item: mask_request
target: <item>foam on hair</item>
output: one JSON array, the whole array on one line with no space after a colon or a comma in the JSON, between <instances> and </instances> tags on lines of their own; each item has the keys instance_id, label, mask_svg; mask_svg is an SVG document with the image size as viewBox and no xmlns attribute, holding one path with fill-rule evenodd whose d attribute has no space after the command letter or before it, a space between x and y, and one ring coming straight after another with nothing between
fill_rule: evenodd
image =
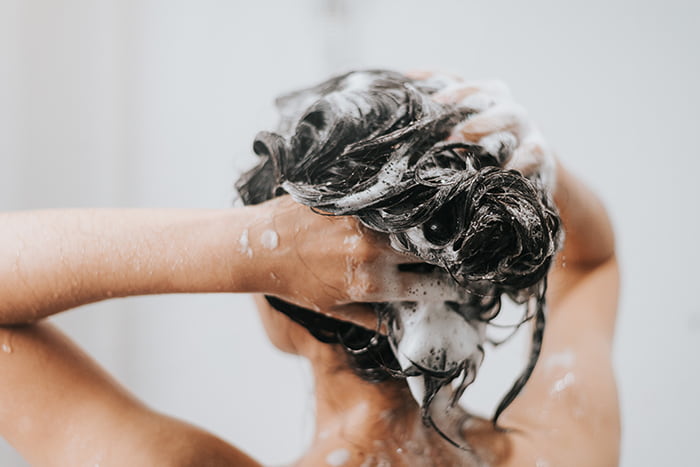
<instances>
[{"instance_id":1,"label":"foam on hair","mask_svg":"<svg viewBox=\"0 0 700 467\"><path fill-rule=\"evenodd\" d=\"M281 118L278 132L260 132L252 145L260 160L259 165L241 177L236 186L245 204L256 204L288 192L295 200L325 215L354 215L368 228L388 234L393 248L423 258L428 269L438 267L448 271L454 280L471 293L470 303L452 306L466 319L487 322L497 314L504 293L519 303L527 303L526 319L536 318L530 362L497 409L493 423L526 383L538 357L544 325L545 278L558 245L560 232L559 219L548 194L536 173L528 179L516 171L503 169L515 145L506 136L500 144L483 145L445 141L454 126L474 113L473 109L435 102L430 96L440 87L433 82L415 81L395 72L379 70L349 73L276 99ZM343 343L359 375L376 382L388 376L407 376L390 350L397 348L391 325L396 318L391 305L376 304L377 313L389 324L389 337L338 321L270 297L270 304L304 326L321 342ZM429 416L429 404L439 390L461 374L454 371L444 375L427 369L423 413L425 422L434 425Z\"/></svg>"}]
</instances>

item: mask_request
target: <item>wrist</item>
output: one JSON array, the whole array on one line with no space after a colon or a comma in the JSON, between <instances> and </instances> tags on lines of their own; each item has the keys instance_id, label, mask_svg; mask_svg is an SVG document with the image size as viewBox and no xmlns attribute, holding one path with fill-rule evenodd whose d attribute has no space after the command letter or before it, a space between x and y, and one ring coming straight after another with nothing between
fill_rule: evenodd
<instances>
[{"instance_id":1,"label":"wrist","mask_svg":"<svg viewBox=\"0 0 700 467\"><path fill-rule=\"evenodd\" d=\"M219 251L226 251L229 264L227 277L231 278L229 292L257 293L278 294L283 293L284 277L288 277L288 270L291 239L287 222L281 222L279 229L275 222L277 214L274 204L264 203L236 209L226 221L227 226L220 230L228 232L223 236Z\"/></svg>"}]
</instances>

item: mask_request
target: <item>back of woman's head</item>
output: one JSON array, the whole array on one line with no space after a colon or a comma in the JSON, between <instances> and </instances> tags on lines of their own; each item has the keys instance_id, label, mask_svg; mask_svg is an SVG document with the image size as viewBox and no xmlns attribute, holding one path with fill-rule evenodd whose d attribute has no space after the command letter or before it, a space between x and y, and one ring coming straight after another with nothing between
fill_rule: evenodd
<instances>
[{"instance_id":1,"label":"back of woman's head","mask_svg":"<svg viewBox=\"0 0 700 467\"><path fill-rule=\"evenodd\" d=\"M243 202L253 205L288 192L296 201L327 215L354 215L368 228L388 234L393 248L418 256L426 263L422 269L442 268L470 294L467 303L450 305L467 320L487 322L498 313L503 293L520 303L529 302L528 315L537 317L533 357L526 370L497 411L496 417L517 393L527 379L537 357L544 319L544 281L559 240L559 219L547 193L535 174L530 179L504 167L516 142L506 134L499 145L489 145L490 150L474 143L446 141L455 125L471 116L475 110L435 102L430 96L439 89L439 83L416 81L390 71L352 72L280 98L276 101L282 118L277 132L260 132L252 145L261 162L236 183ZM273 306L307 327L322 342L342 343L359 374L373 381L403 373L397 361L392 307L378 304L376 308L389 323L389 337L303 309L270 297ZM421 368L432 381L428 386L436 392L460 374L433 374L430 368ZM425 413L433 395L427 394L424 403Z\"/></svg>"}]
</instances>

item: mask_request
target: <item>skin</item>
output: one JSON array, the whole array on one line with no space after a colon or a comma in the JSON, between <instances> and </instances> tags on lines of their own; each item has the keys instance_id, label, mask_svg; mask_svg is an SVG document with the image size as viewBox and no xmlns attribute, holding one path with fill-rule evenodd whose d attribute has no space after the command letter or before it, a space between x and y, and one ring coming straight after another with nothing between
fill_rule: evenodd
<instances>
[{"instance_id":1,"label":"skin","mask_svg":"<svg viewBox=\"0 0 700 467\"><path fill-rule=\"evenodd\" d=\"M565 243L550 273L547 299L549 312L541 356L526 388L501 417L499 424L505 431L494 429L490 421L455 409L440 425L449 427L472 447L481 459L493 466L616 466L619 458L620 424L616 385L611 362L611 351L618 297L619 281L612 229L603 207L594 195L573 176L558 165L558 189L555 197L567 234ZM347 366L345 357L340 349L319 342L309 336L307 331L271 308L260 297L257 302L264 325L272 342L282 350L304 356L311 362L316 383L316 434L311 448L297 465L325 465L328 454L343 448L351 454L348 466L361 465L368 458L389 460L393 466L447 465L476 465L473 456L451 447L432 430L421 425L418 407L403 382L368 383L355 376ZM374 440L384 440L381 446Z\"/></svg>"},{"instance_id":2,"label":"skin","mask_svg":"<svg viewBox=\"0 0 700 467\"><path fill-rule=\"evenodd\" d=\"M114 381L67 338L41 318L79 305L113 297L159 293L204 292L246 292L275 294L287 300L370 327L375 323L370 312L353 302L409 299L407 289L422 286L419 275L397 272L396 265L414 260L390 251L382 239L364 230L352 219L319 216L283 197L256 207L221 211L130 210L126 211L51 211L0 215L0 375L0 433L34 466L86 465L251 466L260 465L233 446L200 429L150 410ZM473 448L474 454L455 449L420 422L419 408L401 380L375 384L363 381L350 371L341 348L316 341L305 330L258 299L261 317L272 342L281 349L310 359L316 383L316 433L310 449L295 465L325 465L340 453L345 466L376 465L384 461L394 465L478 465L476 458L492 466L615 466L619 456L620 421L611 354L619 286L613 234L607 215L597 197L556 162L523 113L501 100L501 95L479 84L465 83L444 99L459 100L475 92L487 93L493 105L460 126L452 137L475 141L496 131L513 131L519 143L509 165L523 171L549 167L556 171L555 197L567 236L549 275L549 315L540 359L526 388L502 416L498 431L487 421L455 408L447 417L435 416L448 433ZM277 248L266 248L259 239L270 229L280 237ZM238 242L247 231L248 246Z\"/></svg>"}]
</instances>

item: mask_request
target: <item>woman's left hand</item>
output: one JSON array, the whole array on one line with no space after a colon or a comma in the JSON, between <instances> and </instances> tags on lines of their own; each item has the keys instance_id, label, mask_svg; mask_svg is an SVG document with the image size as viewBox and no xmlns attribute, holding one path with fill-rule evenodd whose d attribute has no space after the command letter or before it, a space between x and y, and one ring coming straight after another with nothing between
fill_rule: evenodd
<instances>
[{"instance_id":1,"label":"woman's left hand","mask_svg":"<svg viewBox=\"0 0 700 467\"><path fill-rule=\"evenodd\" d=\"M541 180L551 191L555 185L556 162L554 154L525 108L515 102L507 85L501 81L496 80L476 81L466 81L454 76L427 72L412 72L407 76L420 80L438 80L446 85L432 96L438 102L469 108L476 111L453 129L450 139L480 144L494 153L499 153L504 148L504 168L511 168L517 170L527 177L537 174Z\"/></svg>"}]
</instances>

